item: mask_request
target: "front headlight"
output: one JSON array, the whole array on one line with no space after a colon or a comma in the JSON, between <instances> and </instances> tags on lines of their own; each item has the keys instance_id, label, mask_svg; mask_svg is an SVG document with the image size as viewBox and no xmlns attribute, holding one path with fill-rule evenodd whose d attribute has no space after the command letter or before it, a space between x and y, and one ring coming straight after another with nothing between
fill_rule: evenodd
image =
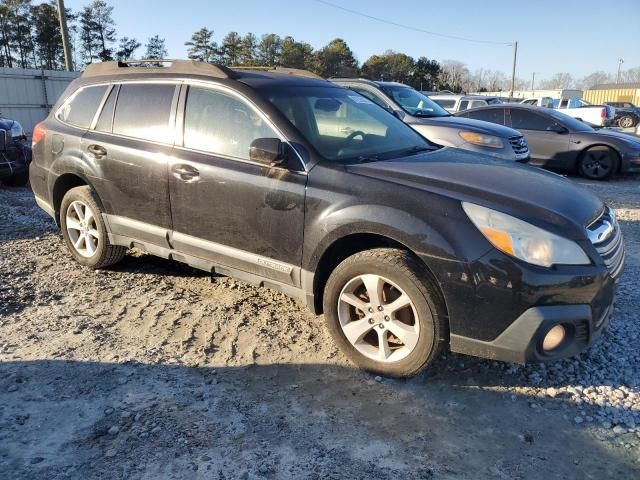
<instances>
[{"instance_id":1,"label":"front headlight","mask_svg":"<svg viewBox=\"0 0 640 480\"><path fill-rule=\"evenodd\" d=\"M10 131L12 136L13 137L20 137L24 135L24 132L22 127L19 123L14 121Z\"/></svg>"},{"instance_id":2,"label":"front headlight","mask_svg":"<svg viewBox=\"0 0 640 480\"><path fill-rule=\"evenodd\" d=\"M555 264L561 264L582 265L591 263L589 258L581 247L575 242L556 235L511 216L488 208L464 202L462 204L464 210L474 224L494 247L507 254L532 264L549 267Z\"/></svg>"},{"instance_id":3,"label":"front headlight","mask_svg":"<svg viewBox=\"0 0 640 480\"><path fill-rule=\"evenodd\" d=\"M476 145L489 147L496 148L502 148L503 144L502 140L498 137L490 135L486 135L473 132L465 131L459 132L459 136L467 142Z\"/></svg>"}]
</instances>

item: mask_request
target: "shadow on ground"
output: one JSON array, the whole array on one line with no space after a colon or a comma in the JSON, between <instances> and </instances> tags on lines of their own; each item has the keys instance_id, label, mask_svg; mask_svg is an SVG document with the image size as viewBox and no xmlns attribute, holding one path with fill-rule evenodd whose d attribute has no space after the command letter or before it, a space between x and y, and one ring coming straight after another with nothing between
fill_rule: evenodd
<instances>
[{"instance_id":1,"label":"shadow on ground","mask_svg":"<svg viewBox=\"0 0 640 480\"><path fill-rule=\"evenodd\" d=\"M1 477L14 479L51 478L221 478L364 478L386 479L451 478L476 479L489 478L530 479L545 478L637 478L640 473L628 457L597 442L585 428L563 418L563 400L548 401L542 409L527 408L527 397L518 398L485 389L472 379L441 372L408 380L377 380L358 370L329 365L307 364L217 368L43 360L0 362L0 467Z\"/></svg>"}]
</instances>

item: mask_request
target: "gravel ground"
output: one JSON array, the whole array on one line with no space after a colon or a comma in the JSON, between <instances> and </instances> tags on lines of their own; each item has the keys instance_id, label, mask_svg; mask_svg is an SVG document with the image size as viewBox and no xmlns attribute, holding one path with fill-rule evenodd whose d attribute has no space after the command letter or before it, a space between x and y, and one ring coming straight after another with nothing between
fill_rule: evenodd
<instances>
[{"instance_id":1,"label":"gravel ground","mask_svg":"<svg viewBox=\"0 0 640 480\"><path fill-rule=\"evenodd\" d=\"M16 479L161 478L270 479L303 478L449 479L516 478L640 478L640 176L599 183L577 180L603 197L617 210L625 236L628 257L613 321L597 345L577 358L550 364L523 367L448 354L422 375L407 381L383 379L358 371L334 348L321 320L284 295L227 278L209 276L185 266L132 251L121 265L97 273L77 267L71 260L52 221L37 208L29 189L0 189L0 478Z\"/></svg>"}]
</instances>

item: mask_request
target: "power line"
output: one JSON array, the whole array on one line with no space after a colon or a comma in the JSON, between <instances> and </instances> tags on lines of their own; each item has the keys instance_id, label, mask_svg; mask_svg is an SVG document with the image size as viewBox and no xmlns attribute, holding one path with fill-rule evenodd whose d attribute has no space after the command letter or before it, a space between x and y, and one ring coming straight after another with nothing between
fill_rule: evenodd
<instances>
[{"instance_id":1,"label":"power line","mask_svg":"<svg viewBox=\"0 0 640 480\"><path fill-rule=\"evenodd\" d=\"M434 36L475 43L489 44L505 46L513 46L513 43L474 39L452 35L444 34L426 30L377 17L341 6L324 0L315 0L316 2L356 15L394 26Z\"/></svg>"}]
</instances>

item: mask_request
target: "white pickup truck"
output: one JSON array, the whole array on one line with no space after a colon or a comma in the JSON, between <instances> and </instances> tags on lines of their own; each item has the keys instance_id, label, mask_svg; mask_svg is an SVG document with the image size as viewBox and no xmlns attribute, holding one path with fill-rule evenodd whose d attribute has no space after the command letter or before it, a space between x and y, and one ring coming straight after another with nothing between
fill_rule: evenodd
<instances>
[{"instance_id":1,"label":"white pickup truck","mask_svg":"<svg viewBox=\"0 0 640 480\"><path fill-rule=\"evenodd\" d=\"M612 125L614 123L615 109L612 107L604 105L594 105L584 100L575 98L569 99L554 100L549 97L544 97L540 98L527 98L519 103L534 105L549 108L555 108L565 114L593 125L603 127Z\"/></svg>"}]
</instances>

